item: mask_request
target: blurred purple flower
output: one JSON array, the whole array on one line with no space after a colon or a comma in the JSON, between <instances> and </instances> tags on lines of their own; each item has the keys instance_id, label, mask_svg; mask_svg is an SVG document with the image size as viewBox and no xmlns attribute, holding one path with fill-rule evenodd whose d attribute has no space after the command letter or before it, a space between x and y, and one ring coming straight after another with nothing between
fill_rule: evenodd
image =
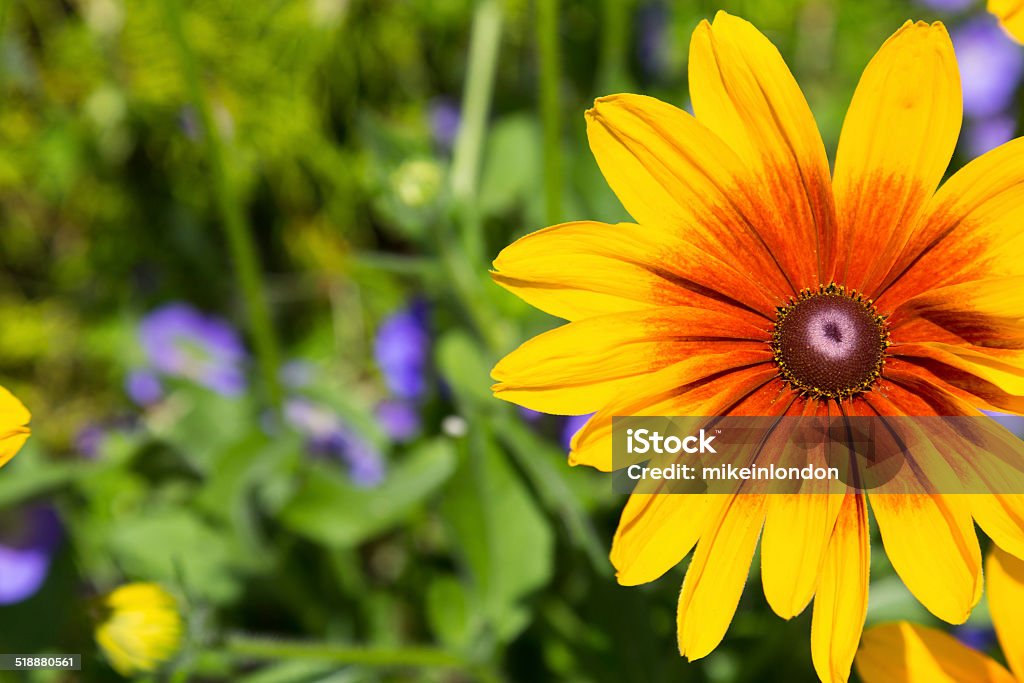
<instances>
[{"instance_id":1,"label":"blurred purple flower","mask_svg":"<svg viewBox=\"0 0 1024 683\"><path fill-rule=\"evenodd\" d=\"M990 118L966 121L963 140L967 153L972 157L977 157L1013 139L1018 125L1012 116L996 116Z\"/></svg>"},{"instance_id":2,"label":"blurred purple flower","mask_svg":"<svg viewBox=\"0 0 1024 683\"><path fill-rule=\"evenodd\" d=\"M79 430L75 437L75 448L81 455L88 459L93 459L97 457L103 442L106 437L106 430L99 425L95 424L90 424Z\"/></svg>"},{"instance_id":3,"label":"blurred purple flower","mask_svg":"<svg viewBox=\"0 0 1024 683\"><path fill-rule=\"evenodd\" d=\"M969 20L951 31L961 76L964 111L965 115L976 118L989 117L1003 112L1010 106L1024 71L1024 51L1003 31L994 16L984 15Z\"/></svg>"},{"instance_id":4,"label":"blurred purple flower","mask_svg":"<svg viewBox=\"0 0 1024 683\"><path fill-rule=\"evenodd\" d=\"M378 423L393 441L402 443L409 440L416 436L420 429L420 419L416 406L407 401L399 400L383 400L377 406L375 412Z\"/></svg>"},{"instance_id":5,"label":"blurred purple flower","mask_svg":"<svg viewBox=\"0 0 1024 683\"><path fill-rule=\"evenodd\" d=\"M381 454L367 441L358 435L343 422L340 417L326 406L301 398L293 398L286 401L284 408L284 419L297 431L306 437L308 447L313 454L340 459L347 465L352 482L360 486L371 487L380 483L384 477L384 463Z\"/></svg>"},{"instance_id":6,"label":"blurred purple flower","mask_svg":"<svg viewBox=\"0 0 1024 683\"><path fill-rule=\"evenodd\" d=\"M562 431L562 444L565 450L570 450L572 440L575 435L586 423L592 417L592 413L584 415L568 416L565 421Z\"/></svg>"},{"instance_id":7,"label":"blurred purple flower","mask_svg":"<svg viewBox=\"0 0 1024 683\"><path fill-rule=\"evenodd\" d=\"M47 577L53 556L59 544L62 534L60 522L53 508L46 505L31 505L12 512L6 512L0 525L0 605L14 604L26 600L37 592Z\"/></svg>"},{"instance_id":8,"label":"blurred purple flower","mask_svg":"<svg viewBox=\"0 0 1024 683\"><path fill-rule=\"evenodd\" d=\"M1018 436L1024 438L1024 416L1003 413L992 411L981 411L985 414L991 417L1003 427Z\"/></svg>"},{"instance_id":9,"label":"blurred purple flower","mask_svg":"<svg viewBox=\"0 0 1024 683\"><path fill-rule=\"evenodd\" d=\"M125 390L131 400L139 406L148 406L156 403L162 399L164 393L162 384L158 376L151 371L144 369L136 369L129 373L125 380Z\"/></svg>"},{"instance_id":10,"label":"blurred purple flower","mask_svg":"<svg viewBox=\"0 0 1024 683\"><path fill-rule=\"evenodd\" d=\"M415 399L421 397L426 387L426 368L429 354L430 340L427 329L427 308L425 302L417 301L407 308L391 315L382 322L377 333L374 349L376 361L392 394L400 398Z\"/></svg>"},{"instance_id":11,"label":"blurred purple flower","mask_svg":"<svg viewBox=\"0 0 1024 683\"><path fill-rule=\"evenodd\" d=\"M172 303L153 311L142 320L139 329L140 339L150 364L158 373L186 378L221 394L231 396L241 394L246 388L244 369L246 352L238 333L227 321L217 317L205 315L188 304Z\"/></svg>"},{"instance_id":12,"label":"blurred purple flower","mask_svg":"<svg viewBox=\"0 0 1024 683\"><path fill-rule=\"evenodd\" d=\"M534 423L540 420L544 415L544 413L527 408L522 406L518 406L518 411L521 419L529 423Z\"/></svg>"},{"instance_id":13,"label":"blurred purple flower","mask_svg":"<svg viewBox=\"0 0 1024 683\"><path fill-rule=\"evenodd\" d=\"M448 150L453 146L461 124L461 114L458 105L448 97L438 97L431 103L429 111L431 130L436 144L443 149Z\"/></svg>"},{"instance_id":14,"label":"blurred purple flower","mask_svg":"<svg viewBox=\"0 0 1024 683\"><path fill-rule=\"evenodd\" d=\"M637 58L641 69L646 76L656 78L662 74L666 65L666 31L669 20L667 8L662 0L654 0L643 5L638 9L636 22L637 38Z\"/></svg>"},{"instance_id":15,"label":"blurred purple flower","mask_svg":"<svg viewBox=\"0 0 1024 683\"><path fill-rule=\"evenodd\" d=\"M959 12L968 9L976 0L917 0L918 4L936 10L946 12Z\"/></svg>"},{"instance_id":16,"label":"blurred purple flower","mask_svg":"<svg viewBox=\"0 0 1024 683\"><path fill-rule=\"evenodd\" d=\"M981 627L968 624L964 624L953 627L953 634L961 643L978 651L985 652L991 648L995 642L995 631L991 628Z\"/></svg>"}]
</instances>

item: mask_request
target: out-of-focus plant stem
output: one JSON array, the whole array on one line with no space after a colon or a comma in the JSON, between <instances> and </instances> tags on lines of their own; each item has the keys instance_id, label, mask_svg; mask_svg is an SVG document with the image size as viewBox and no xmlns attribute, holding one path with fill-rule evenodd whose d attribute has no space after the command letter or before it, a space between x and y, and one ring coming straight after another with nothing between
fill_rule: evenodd
<instances>
[{"instance_id":1,"label":"out-of-focus plant stem","mask_svg":"<svg viewBox=\"0 0 1024 683\"><path fill-rule=\"evenodd\" d=\"M196 57L186 36L180 0L164 0L169 31L178 49L182 69L191 100L202 126L211 179L221 223L225 232L237 279L245 301L248 329L252 339L265 391L269 402L276 408L280 406L281 394L278 376L279 354L257 254L243 206L226 167L224 147L209 101L202 86Z\"/></svg>"},{"instance_id":2,"label":"out-of-focus plant stem","mask_svg":"<svg viewBox=\"0 0 1024 683\"><path fill-rule=\"evenodd\" d=\"M558 102L558 83L560 71L558 53L558 0L537 0L537 41L541 64L541 120L544 125L544 197L545 219L551 226L562 220L562 162L560 113Z\"/></svg>"},{"instance_id":3,"label":"out-of-focus plant stem","mask_svg":"<svg viewBox=\"0 0 1024 683\"><path fill-rule=\"evenodd\" d=\"M233 656L264 660L301 659L351 665L386 667L447 668L462 670L473 674L475 679L483 681L500 681L499 677L491 670L477 666L456 654L439 648L425 647L366 647L327 643L301 642L237 635L227 638L223 651Z\"/></svg>"},{"instance_id":4,"label":"out-of-focus plant stem","mask_svg":"<svg viewBox=\"0 0 1024 683\"><path fill-rule=\"evenodd\" d=\"M493 93L502 28L502 10L500 0L480 0L476 7L472 24L468 60L467 78L462 100L462 119L453 152L450 186L454 207L454 217L459 229L459 238L454 240L447 234L440 235L440 254L455 295L472 320L474 327L493 352L500 352L502 345L499 332L500 320L487 306L484 298L479 295L480 274L484 263L484 244L476 197L488 117Z\"/></svg>"},{"instance_id":5,"label":"out-of-focus plant stem","mask_svg":"<svg viewBox=\"0 0 1024 683\"><path fill-rule=\"evenodd\" d=\"M452 196L462 221L462 242L466 255L476 263L483 257L483 242L476 209L477 201L476 195L488 117L492 98L502 26L502 12L499 0L481 0L477 5L472 23L466 84L462 99L461 121L453 152L451 179Z\"/></svg>"},{"instance_id":6,"label":"out-of-focus plant stem","mask_svg":"<svg viewBox=\"0 0 1024 683\"><path fill-rule=\"evenodd\" d=\"M537 0L536 17L536 35L539 59L539 97L543 130L543 146L546 223L555 224L561 221L562 179L559 88L560 77L558 31L558 0Z\"/></svg>"},{"instance_id":7,"label":"out-of-focus plant stem","mask_svg":"<svg viewBox=\"0 0 1024 683\"><path fill-rule=\"evenodd\" d=\"M632 24L630 14L634 5L634 0L604 0L601 25L602 29L598 74L598 89L602 95L629 90L627 70L628 31Z\"/></svg>"}]
</instances>

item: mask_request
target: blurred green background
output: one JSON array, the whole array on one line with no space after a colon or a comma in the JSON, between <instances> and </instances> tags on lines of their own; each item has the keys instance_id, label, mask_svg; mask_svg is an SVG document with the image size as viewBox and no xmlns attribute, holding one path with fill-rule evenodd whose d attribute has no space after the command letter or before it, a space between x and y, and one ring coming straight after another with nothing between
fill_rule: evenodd
<instances>
[{"instance_id":1,"label":"blurred green background","mask_svg":"<svg viewBox=\"0 0 1024 683\"><path fill-rule=\"evenodd\" d=\"M803 87L831 154L858 74L884 40L907 18L945 19L952 28L986 22L980 3L945 1L946 9L883 1L694 2L542 0L4 0L0 15L0 380L32 410L33 437L0 477L0 548L35 551L37 581L5 591L1 562L0 653L82 653L81 673L0 674L0 681L120 681L92 642L100 596L126 581L159 581L179 597L190 629L182 654L147 680L277 683L308 681L810 681L809 613L788 623L772 615L761 594L756 557L740 608L723 645L699 663L681 661L675 646L675 606L685 564L644 588L617 587L606 555L623 501L600 474L565 464L564 439L577 423L521 411L490 397L489 368L517 344L557 323L490 283L487 264L503 245L530 231L567 219L626 219L587 150L583 113L597 95L631 90L687 106L687 54L690 31L721 7L751 20L777 44ZM875 553L869 620L931 618L907 593L880 550ZM1002 105L974 110L954 168L994 138L1014 135L1019 107L1014 79ZM984 604L960 633L992 645Z\"/></svg>"}]
</instances>

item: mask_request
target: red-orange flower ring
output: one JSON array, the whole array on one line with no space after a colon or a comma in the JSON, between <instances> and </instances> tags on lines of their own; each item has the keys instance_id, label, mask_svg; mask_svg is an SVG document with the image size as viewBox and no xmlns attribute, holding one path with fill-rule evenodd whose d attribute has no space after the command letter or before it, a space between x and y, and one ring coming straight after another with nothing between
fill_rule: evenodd
<instances>
[{"instance_id":1,"label":"red-orange flower ring","mask_svg":"<svg viewBox=\"0 0 1024 683\"><path fill-rule=\"evenodd\" d=\"M971 162L938 188L956 145L962 117L961 90L953 48L942 24L907 23L886 42L866 68L844 121L833 174L811 111L777 49L748 22L721 12L693 32L688 73L695 116L648 96L618 95L600 98L586 116L590 146L607 181L637 223L572 222L529 234L503 250L494 263L494 280L536 307L570 322L523 344L494 367L496 396L543 412L562 414L597 413L573 440L570 462L610 470L612 415L978 415L978 408L1021 413L1024 405L1024 139L1013 141ZM679 652L692 659L707 655L720 642L734 613L760 536L763 590L775 613L791 619L814 599L811 639L814 664L822 680L847 681L866 613L870 546L866 495L851 492L843 496L727 496L631 495L610 551L620 584L635 585L658 578L696 547L677 606ZM888 558L913 594L938 617L953 623L963 622L981 595L981 556L974 521L1003 549L1024 558L1024 496L870 495Z\"/></svg>"}]
</instances>

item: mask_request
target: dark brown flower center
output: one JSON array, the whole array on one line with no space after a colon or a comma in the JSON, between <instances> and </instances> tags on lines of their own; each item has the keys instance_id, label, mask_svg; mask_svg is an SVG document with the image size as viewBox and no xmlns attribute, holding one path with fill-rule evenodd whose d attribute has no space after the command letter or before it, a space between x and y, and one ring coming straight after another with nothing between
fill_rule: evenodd
<instances>
[{"instance_id":1,"label":"dark brown flower center","mask_svg":"<svg viewBox=\"0 0 1024 683\"><path fill-rule=\"evenodd\" d=\"M854 291L848 293L841 285L820 286L815 290L805 289L787 305L779 308L771 343L780 378L794 390L811 397L840 400L868 390L881 374L889 337L884 318L877 313L871 301Z\"/></svg>"}]
</instances>

